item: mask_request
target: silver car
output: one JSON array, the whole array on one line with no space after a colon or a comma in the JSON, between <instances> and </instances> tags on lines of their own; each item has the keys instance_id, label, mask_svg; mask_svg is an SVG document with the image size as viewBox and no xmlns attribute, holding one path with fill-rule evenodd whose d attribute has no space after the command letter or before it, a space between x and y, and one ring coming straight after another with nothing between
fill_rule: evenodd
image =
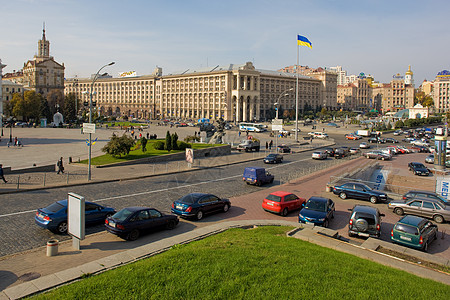
<instances>
[{"instance_id":1,"label":"silver car","mask_svg":"<svg viewBox=\"0 0 450 300\"><path fill-rule=\"evenodd\" d=\"M327 159L328 155L327 151L323 150L319 150L321 151L314 151L312 154L312 158L315 159L321 159L319 160Z\"/></svg>"},{"instance_id":2,"label":"silver car","mask_svg":"<svg viewBox=\"0 0 450 300\"><path fill-rule=\"evenodd\" d=\"M420 216L433 219L436 223L442 223L450 220L450 206L447 206L443 201L437 200L426 199L418 198L413 199L404 201L393 201L388 204L388 208L392 210L395 214L401 215L406 214Z\"/></svg>"}]
</instances>

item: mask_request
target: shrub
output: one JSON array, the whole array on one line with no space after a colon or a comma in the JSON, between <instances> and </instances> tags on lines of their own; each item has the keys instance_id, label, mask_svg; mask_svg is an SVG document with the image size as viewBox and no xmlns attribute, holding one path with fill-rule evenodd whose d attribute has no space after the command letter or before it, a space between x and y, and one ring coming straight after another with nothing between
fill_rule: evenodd
<instances>
[{"instance_id":1,"label":"shrub","mask_svg":"<svg viewBox=\"0 0 450 300\"><path fill-rule=\"evenodd\" d=\"M186 148L190 148L191 146L191 145L187 143L182 141L178 141L177 146L178 150L185 150Z\"/></svg>"},{"instance_id":2,"label":"shrub","mask_svg":"<svg viewBox=\"0 0 450 300\"><path fill-rule=\"evenodd\" d=\"M198 142L200 142L200 137L198 136L186 136L188 137L184 138L184 142L189 143L191 143L195 141Z\"/></svg>"},{"instance_id":3,"label":"shrub","mask_svg":"<svg viewBox=\"0 0 450 300\"><path fill-rule=\"evenodd\" d=\"M169 131L167 131L165 141L165 151L166 149L169 153L173 148L172 147L172 139L171 135Z\"/></svg>"},{"instance_id":4,"label":"shrub","mask_svg":"<svg viewBox=\"0 0 450 300\"><path fill-rule=\"evenodd\" d=\"M163 150L165 149L165 145L164 141L159 140L154 143L153 144L153 148L156 150Z\"/></svg>"},{"instance_id":5,"label":"shrub","mask_svg":"<svg viewBox=\"0 0 450 300\"><path fill-rule=\"evenodd\" d=\"M122 153L124 155L128 155L131 149L135 144L135 141L130 137L124 134L119 138L117 135L113 134L110 140L102 149L102 151L111 155L114 157L121 157Z\"/></svg>"}]
</instances>

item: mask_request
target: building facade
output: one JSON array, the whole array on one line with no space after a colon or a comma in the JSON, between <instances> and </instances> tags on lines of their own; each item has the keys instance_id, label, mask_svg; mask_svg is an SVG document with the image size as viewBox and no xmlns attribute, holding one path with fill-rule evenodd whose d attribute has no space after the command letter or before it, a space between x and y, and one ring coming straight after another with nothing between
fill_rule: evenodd
<instances>
[{"instance_id":1,"label":"building facade","mask_svg":"<svg viewBox=\"0 0 450 300\"><path fill-rule=\"evenodd\" d=\"M143 119L164 119L169 118L194 119L207 118L212 120L222 118L228 121L242 121L265 120L274 117L274 103L279 102L279 107L283 109L295 109L295 91L297 78L295 74L261 70L256 70L251 62L241 65L218 66L209 70L199 70L162 76L162 72L159 68L151 75L121 78L100 78L94 83L93 90L97 93L92 97L97 103L97 108L101 115L121 117L125 116ZM332 83L336 80L335 76L325 76L325 85L321 80L309 76L299 75L299 111L306 106L321 107L326 103L332 105ZM92 79L73 79L65 80L65 94L73 93L83 101L89 101L87 92L91 89ZM325 95L325 101L321 98Z\"/></svg>"},{"instance_id":2,"label":"building facade","mask_svg":"<svg viewBox=\"0 0 450 300\"><path fill-rule=\"evenodd\" d=\"M43 95L45 99L47 95L51 90L57 90L64 91L64 73L65 69L64 64L60 64L55 61L53 57L50 56L50 43L46 38L45 33L45 29L44 27L42 38L38 43L38 55L35 55L33 59L26 62L23 67L23 80L24 88L33 90Z\"/></svg>"},{"instance_id":3,"label":"building facade","mask_svg":"<svg viewBox=\"0 0 450 300\"><path fill-rule=\"evenodd\" d=\"M415 91L413 86L406 84L403 78L398 74L396 74L389 84L382 84L378 86L373 88L372 93L372 99L381 98L381 108L383 113L390 112L396 112L405 109L412 108L414 105L414 99Z\"/></svg>"},{"instance_id":4,"label":"building facade","mask_svg":"<svg viewBox=\"0 0 450 300\"><path fill-rule=\"evenodd\" d=\"M354 82L341 85L337 87L337 102L342 109L347 110L368 111L373 108L375 108L372 101L371 103L372 90L371 86L366 79L358 78Z\"/></svg>"},{"instance_id":5,"label":"building facade","mask_svg":"<svg viewBox=\"0 0 450 300\"><path fill-rule=\"evenodd\" d=\"M450 71L446 70L442 70L444 71L439 72L436 77L434 81L433 88L433 97L434 105L435 109L439 112L446 112L450 111Z\"/></svg>"}]
</instances>

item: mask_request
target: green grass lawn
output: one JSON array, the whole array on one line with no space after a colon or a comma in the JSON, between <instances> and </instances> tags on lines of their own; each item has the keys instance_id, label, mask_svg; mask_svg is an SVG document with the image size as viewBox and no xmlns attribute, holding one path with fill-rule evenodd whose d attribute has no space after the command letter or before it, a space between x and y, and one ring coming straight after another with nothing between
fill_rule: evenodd
<instances>
[{"instance_id":1,"label":"green grass lawn","mask_svg":"<svg viewBox=\"0 0 450 300\"><path fill-rule=\"evenodd\" d=\"M147 145L147 151L144 153L140 147L137 149L129 151L131 152L126 156L118 157L114 157L108 154L106 154L91 158L91 165L103 165L125 161L133 160L148 157L164 155L172 153L184 152L184 150L173 150L169 152L166 150L158 150L154 149L153 144L158 140L150 140L149 138ZM194 143L191 144L193 149L201 149L219 146L224 146L219 144L212 144ZM80 163L87 164L89 160L81 160ZM157 139L163 141L166 139Z\"/></svg>"},{"instance_id":2,"label":"green grass lawn","mask_svg":"<svg viewBox=\"0 0 450 300\"><path fill-rule=\"evenodd\" d=\"M87 277L80 281L34 297L40 299L434 299L447 299L450 294L450 286L426 279L350 255L293 238L289 238L284 235L291 228L283 227L263 227L255 229L231 229L225 232L202 240L179 246L161 254L94 276Z\"/></svg>"}]
</instances>

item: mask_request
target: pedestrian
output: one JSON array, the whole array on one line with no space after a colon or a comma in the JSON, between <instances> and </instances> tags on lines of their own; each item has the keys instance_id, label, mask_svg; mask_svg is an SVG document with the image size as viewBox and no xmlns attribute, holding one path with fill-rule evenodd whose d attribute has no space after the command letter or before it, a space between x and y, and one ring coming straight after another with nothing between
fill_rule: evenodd
<instances>
[{"instance_id":1,"label":"pedestrian","mask_svg":"<svg viewBox=\"0 0 450 300\"><path fill-rule=\"evenodd\" d=\"M241 135L241 131L239 131L238 134L239 138Z\"/></svg>"},{"instance_id":2,"label":"pedestrian","mask_svg":"<svg viewBox=\"0 0 450 300\"><path fill-rule=\"evenodd\" d=\"M64 157L60 157L60 158L57 163L58 170L57 173L58 175L61 171L61 173L64 173L63 158Z\"/></svg>"},{"instance_id":3,"label":"pedestrian","mask_svg":"<svg viewBox=\"0 0 450 300\"><path fill-rule=\"evenodd\" d=\"M271 149L273 145L273 140L271 140L269 144L269 148L271 151Z\"/></svg>"},{"instance_id":4,"label":"pedestrian","mask_svg":"<svg viewBox=\"0 0 450 300\"><path fill-rule=\"evenodd\" d=\"M310 136L310 142L312 145L313 137L313 136Z\"/></svg>"},{"instance_id":5,"label":"pedestrian","mask_svg":"<svg viewBox=\"0 0 450 300\"><path fill-rule=\"evenodd\" d=\"M146 138L149 139L149 132L146 133Z\"/></svg>"},{"instance_id":6,"label":"pedestrian","mask_svg":"<svg viewBox=\"0 0 450 300\"><path fill-rule=\"evenodd\" d=\"M0 164L0 178L5 182L3 183L7 183L7 181L4 176L4 172L2 166L2 164Z\"/></svg>"},{"instance_id":7,"label":"pedestrian","mask_svg":"<svg viewBox=\"0 0 450 300\"><path fill-rule=\"evenodd\" d=\"M269 148L268 143L266 140L266 149L268 149Z\"/></svg>"}]
</instances>

